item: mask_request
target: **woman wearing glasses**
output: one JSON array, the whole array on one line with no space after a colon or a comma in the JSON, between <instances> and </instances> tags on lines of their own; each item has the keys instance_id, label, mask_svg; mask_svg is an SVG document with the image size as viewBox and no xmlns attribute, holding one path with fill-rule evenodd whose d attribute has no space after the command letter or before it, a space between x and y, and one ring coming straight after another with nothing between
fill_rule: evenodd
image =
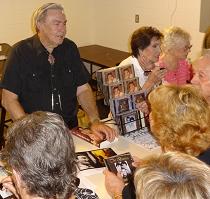
<instances>
[{"instance_id":1,"label":"woman wearing glasses","mask_svg":"<svg viewBox=\"0 0 210 199\"><path fill-rule=\"evenodd\" d=\"M166 29L164 34L164 38L162 44L162 54L160 57L158 64L161 68L166 68L167 71L163 79L163 82L171 84L180 85L182 85L190 82L192 75L191 64L187 61L187 57L189 53L192 46L190 43L190 34L179 27L171 27L167 29Z\"/></svg>"}]
</instances>

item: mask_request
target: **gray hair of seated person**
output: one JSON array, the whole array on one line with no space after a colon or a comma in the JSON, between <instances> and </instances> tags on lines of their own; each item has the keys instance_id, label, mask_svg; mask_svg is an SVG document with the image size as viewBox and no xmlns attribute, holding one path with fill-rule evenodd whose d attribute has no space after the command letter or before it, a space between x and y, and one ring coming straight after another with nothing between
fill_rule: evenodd
<instances>
[{"instance_id":1,"label":"gray hair of seated person","mask_svg":"<svg viewBox=\"0 0 210 199\"><path fill-rule=\"evenodd\" d=\"M66 127L62 118L58 115L54 113L38 111L40 112L35 112L26 116L22 119L14 122L7 132L8 134L7 143L2 153L3 160L5 160L10 167L18 173L28 193L35 196L46 198L50 198L69 199L76 188L75 186L76 172L76 160L74 143L68 128Z\"/></svg>"},{"instance_id":2,"label":"gray hair of seated person","mask_svg":"<svg viewBox=\"0 0 210 199\"><path fill-rule=\"evenodd\" d=\"M38 34L39 30L37 26L38 22L43 21L44 21L47 15L47 11L52 9L59 10L63 12L64 12L64 8L59 4L55 3L48 3L43 5L34 12L32 18L32 27Z\"/></svg>"},{"instance_id":3,"label":"gray hair of seated person","mask_svg":"<svg viewBox=\"0 0 210 199\"><path fill-rule=\"evenodd\" d=\"M163 52L167 52L172 49L175 48L180 48L181 45L187 42L190 42L191 37L189 33L182 29L182 28L174 26L172 26L164 30L164 36L162 41L162 45L161 45Z\"/></svg>"},{"instance_id":4,"label":"gray hair of seated person","mask_svg":"<svg viewBox=\"0 0 210 199\"><path fill-rule=\"evenodd\" d=\"M168 152L160 155L151 157L143 161L140 167L136 170L134 179L134 183L136 188L137 199L210 199L210 168L204 163L192 156L178 152Z\"/></svg>"}]
</instances>

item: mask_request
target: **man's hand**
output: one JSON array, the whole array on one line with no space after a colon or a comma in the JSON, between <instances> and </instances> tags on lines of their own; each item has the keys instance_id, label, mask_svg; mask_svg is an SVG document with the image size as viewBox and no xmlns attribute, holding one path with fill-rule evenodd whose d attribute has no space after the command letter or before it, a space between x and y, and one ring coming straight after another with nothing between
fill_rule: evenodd
<instances>
[{"instance_id":1,"label":"man's hand","mask_svg":"<svg viewBox=\"0 0 210 199\"><path fill-rule=\"evenodd\" d=\"M116 176L115 174L111 172L106 169L105 169L103 173L104 173L105 177L105 185L106 189L109 194L109 195L113 197L115 195L121 195L122 193L122 191L125 185L122 177L119 173Z\"/></svg>"},{"instance_id":2,"label":"man's hand","mask_svg":"<svg viewBox=\"0 0 210 199\"><path fill-rule=\"evenodd\" d=\"M100 140L104 140L107 139L109 141L113 141L118 134L117 134L116 130L113 129L101 122L97 121L98 122L93 122L90 127L90 128L93 133L94 134L99 137L102 139Z\"/></svg>"}]
</instances>

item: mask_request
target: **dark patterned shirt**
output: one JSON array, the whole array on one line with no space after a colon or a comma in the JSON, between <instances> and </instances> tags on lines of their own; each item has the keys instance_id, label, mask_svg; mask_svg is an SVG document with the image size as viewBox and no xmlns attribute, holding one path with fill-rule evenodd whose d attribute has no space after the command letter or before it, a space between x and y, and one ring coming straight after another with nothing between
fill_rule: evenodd
<instances>
[{"instance_id":1,"label":"dark patterned shirt","mask_svg":"<svg viewBox=\"0 0 210 199\"><path fill-rule=\"evenodd\" d=\"M76 198L77 199L99 199L99 198L96 193L95 194L92 190L83 188L77 188L74 194Z\"/></svg>"}]
</instances>

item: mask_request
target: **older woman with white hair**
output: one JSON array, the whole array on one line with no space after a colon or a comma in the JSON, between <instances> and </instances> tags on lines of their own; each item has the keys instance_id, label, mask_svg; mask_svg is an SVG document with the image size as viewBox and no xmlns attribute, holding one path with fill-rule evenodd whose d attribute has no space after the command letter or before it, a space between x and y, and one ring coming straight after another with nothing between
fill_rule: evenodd
<instances>
[{"instance_id":1,"label":"older woman with white hair","mask_svg":"<svg viewBox=\"0 0 210 199\"><path fill-rule=\"evenodd\" d=\"M189 53L192 46L190 43L190 38L191 40L190 34L181 28L179 27L170 27L164 31L164 38L162 44L162 54L159 59L158 63L161 68L165 68L168 70L167 71L163 79L163 83L166 83L178 85L182 85L187 83L191 81L192 75L191 65L187 60L188 53Z\"/></svg>"}]
</instances>

